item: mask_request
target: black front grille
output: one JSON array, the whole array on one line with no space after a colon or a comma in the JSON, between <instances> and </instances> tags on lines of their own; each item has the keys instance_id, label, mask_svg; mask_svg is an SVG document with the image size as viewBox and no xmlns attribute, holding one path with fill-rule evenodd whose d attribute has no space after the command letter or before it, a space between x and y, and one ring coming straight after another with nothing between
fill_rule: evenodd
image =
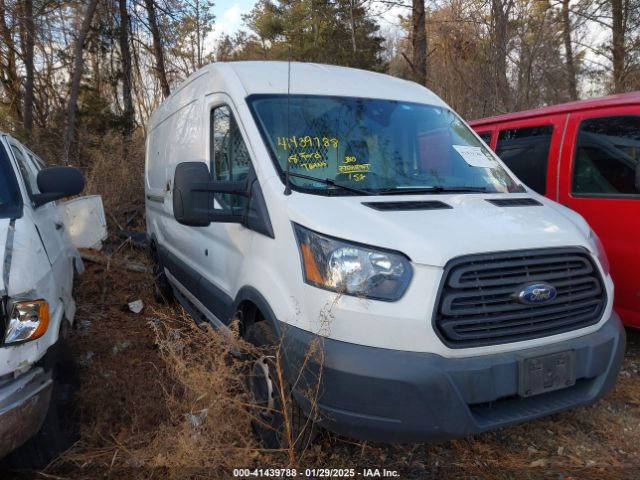
<instances>
[{"instance_id":1,"label":"black front grille","mask_svg":"<svg viewBox=\"0 0 640 480\"><path fill-rule=\"evenodd\" d=\"M579 248L563 248L506 252L458 257L447 264L437 301L434 322L436 331L444 342L452 348L461 348L500 344L547 336L585 327L599 322L606 303L606 293L599 273L586 250ZM556 288L557 294L556 298L546 303L536 304L524 304L517 301L517 296L525 287L535 283L546 283Z\"/></svg>"}]
</instances>

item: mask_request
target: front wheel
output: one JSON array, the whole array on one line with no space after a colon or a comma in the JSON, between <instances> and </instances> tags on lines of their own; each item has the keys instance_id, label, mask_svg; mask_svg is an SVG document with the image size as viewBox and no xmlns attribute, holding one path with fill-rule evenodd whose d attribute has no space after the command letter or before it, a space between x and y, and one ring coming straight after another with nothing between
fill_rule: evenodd
<instances>
[{"instance_id":1,"label":"front wheel","mask_svg":"<svg viewBox=\"0 0 640 480\"><path fill-rule=\"evenodd\" d=\"M250 355L250 360L247 370L247 385L256 414L252 424L253 431L266 448L287 449L292 448L298 451L303 451L317 436L318 428L305 414L292 395L290 386L285 379L279 359L279 345L273 330L266 321L259 321L248 328L244 336L246 340L256 348Z\"/></svg>"}]
</instances>

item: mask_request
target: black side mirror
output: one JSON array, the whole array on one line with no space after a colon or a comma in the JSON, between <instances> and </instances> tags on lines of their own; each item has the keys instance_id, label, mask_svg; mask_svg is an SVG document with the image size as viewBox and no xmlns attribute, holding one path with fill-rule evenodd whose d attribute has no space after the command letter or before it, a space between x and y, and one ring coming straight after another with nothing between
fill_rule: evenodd
<instances>
[{"instance_id":1,"label":"black side mirror","mask_svg":"<svg viewBox=\"0 0 640 480\"><path fill-rule=\"evenodd\" d=\"M213 198L213 193L223 193L239 195L249 197L248 182L244 181L239 182L227 181L211 181L209 170L204 162L184 162L176 165L173 190L173 211L175 219L182 224L192 226L207 226L212 222L243 223L245 219L245 212L233 210L214 209Z\"/></svg>"},{"instance_id":2,"label":"black side mirror","mask_svg":"<svg viewBox=\"0 0 640 480\"><path fill-rule=\"evenodd\" d=\"M81 172L76 168L67 166L55 166L44 168L38 172L37 179L37 183L40 193L34 196L33 200L36 207L63 198L76 195L82 192L85 186L84 178Z\"/></svg>"}]
</instances>

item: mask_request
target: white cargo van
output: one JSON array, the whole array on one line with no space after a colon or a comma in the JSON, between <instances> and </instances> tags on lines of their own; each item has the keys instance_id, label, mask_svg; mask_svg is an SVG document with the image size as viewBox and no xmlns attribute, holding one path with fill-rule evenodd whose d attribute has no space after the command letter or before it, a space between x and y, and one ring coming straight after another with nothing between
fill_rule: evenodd
<instances>
[{"instance_id":1,"label":"white cargo van","mask_svg":"<svg viewBox=\"0 0 640 480\"><path fill-rule=\"evenodd\" d=\"M60 199L80 193L84 187L84 179L79 171L69 166L46 167L40 158L11 136L0 132L0 283L0 458L20 447L11 457L13 466L45 467L58 451L69 446L73 439L72 422L70 418L71 394L75 381L73 362L66 337L74 319L76 307L72 294L74 271L81 271L83 267L76 245L89 247L102 238L104 228L91 228L91 210L104 220L100 197L82 197L71 201L72 205L55 202ZM73 240L87 240L88 244L76 244Z\"/></svg>"},{"instance_id":2,"label":"white cargo van","mask_svg":"<svg viewBox=\"0 0 640 480\"><path fill-rule=\"evenodd\" d=\"M148 130L145 179L148 230L159 295L174 296L195 316L224 329L234 316L241 319L241 332L255 344L281 343L295 408L308 415L314 405L314 420L326 428L351 437L380 441L440 440L480 432L592 402L612 388L623 358L625 334L612 307L613 287L601 243L580 216L524 187L468 126L439 97L417 84L380 74L325 65L278 62L211 63L190 77L153 113ZM272 364L263 358L257 360L251 385L255 402L265 408L265 421L276 428L284 422L271 409L276 403ZM320 338L322 366L315 360L303 365L308 346Z\"/></svg>"}]
</instances>

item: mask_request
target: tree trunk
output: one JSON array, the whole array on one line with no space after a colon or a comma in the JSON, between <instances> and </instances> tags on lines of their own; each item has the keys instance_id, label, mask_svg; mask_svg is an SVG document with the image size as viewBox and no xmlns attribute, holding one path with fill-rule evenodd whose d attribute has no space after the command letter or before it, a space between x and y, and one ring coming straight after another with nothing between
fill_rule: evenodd
<instances>
[{"instance_id":1,"label":"tree trunk","mask_svg":"<svg viewBox=\"0 0 640 480\"><path fill-rule=\"evenodd\" d=\"M576 74L573 55L571 32L572 32L569 11L569 4L570 0L562 0L562 14L563 34L564 48L565 46L566 65L567 85L569 96L571 100L577 100L578 97L577 90Z\"/></svg>"},{"instance_id":2,"label":"tree trunk","mask_svg":"<svg viewBox=\"0 0 640 480\"><path fill-rule=\"evenodd\" d=\"M97 0L90 0L86 8L85 14L77 40L74 49L74 55L73 70L70 93L68 112L68 120L67 129L65 135L65 163L69 164L69 155L71 146L75 136L75 124L78 96L83 67L83 51L85 43L97 5Z\"/></svg>"},{"instance_id":3,"label":"tree trunk","mask_svg":"<svg viewBox=\"0 0 640 480\"><path fill-rule=\"evenodd\" d=\"M491 4L492 10L492 15L494 24L492 52L493 60L493 68L495 76L496 94L497 99L496 106L501 105L503 110L501 114L512 110L512 100L507 77L507 55L508 33L508 25L509 15L513 0L492 0Z\"/></svg>"},{"instance_id":4,"label":"tree trunk","mask_svg":"<svg viewBox=\"0 0 640 480\"><path fill-rule=\"evenodd\" d=\"M426 85L427 75L427 50L426 27L425 4L425 0L412 0L412 67L417 80L421 85Z\"/></svg>"},{"instance_id":5,"label":"tree trunk","mask_svg":"<svg viewBox=\"0 0 640 480\"><path fill-rule=\"evenodd\" d=\"M196 14L196 48L197 50L196 55L197 69L202 68L202 54L201 41L202 43L201 34L201 29L200 6L200 0L195 0Z\"/></svg>"},{"instance_id":6,"label":"tree trunk","mask_svg":"<svg viewBox=\"0 0 640 480\"><path fill-rule=\"evenodd\" d=\"M24 4L23 19L24 36L25 40L24 45L23 61L25 66L26 79L25 84L23 115L23 125L28 136L31 136L33 125L34 82L34 53L35 31L33 15L33 4L32 0L25 0Z\"/></svg>"},{"instance_id":7,"label":"tree trunk","mask_svg":"<svg viewBox=\"0 0 640 480\"><path fill-rule=\"evenodd\" d=\"M127 9L127 0L119 0L120 25L119 32L119 42L121 58L121 62L123 77L123 101L124 105L123 124L123 133L128 136L134 129L135 116L132 95L132 69L131 54L129 42L129 17Z\"/></svg>"},{"instance_id":8,"label":"tree trunk","mask_svg":"<svg viewBox=\"0 0 640 480\"><path fill-rule=\"evenodd\" d=\"M161 38L156 16L154 0L145 0L149 24L153 40L153 48L156 64L156 72L160 83L164 98L167 98L170 94L170 88L167 80L165 67L163 50Z\"/></svg>"},{"instance_id":9,"label":"tree trunk","mask_svg":"<svg viewBox=\"0 0 640 480\"><path fill-rule=\"evenodd\" d=\"M623 0L611 0L612 16L612 55L613 71L614 93L622 93L625 89L624 73L625 67L625 34L623 8Z\"/></svg>"},{"instance_id":10,"label":"tree trunk","mask_svg":"<svg viewBox=\"0 0 640 480\"><path fill-rule=\"evenodd\" d=\"M8 27L6 19L9 18L9 13L4 0L0 0L0 34L2 41L0 44L0 52L5 49L6 55L0 55L0 80L5 90L10 109L17 120L22 119L21 96L20 92L21 84L17 71L16 52L16 48L11 29Z\"/></svg>"},{"instance_id":11,"label":"tree trunk","mask_svg":"<svg viewBox=\"0 0 640 480\"><path fill-rule=\"evenodd\" d=\"M356 0L349 0L350 25L351 29L351 35L352 49L353 53L357 53L356 30L356 26L354 9L356 8Z\"/></svg>"}]
</instances>

